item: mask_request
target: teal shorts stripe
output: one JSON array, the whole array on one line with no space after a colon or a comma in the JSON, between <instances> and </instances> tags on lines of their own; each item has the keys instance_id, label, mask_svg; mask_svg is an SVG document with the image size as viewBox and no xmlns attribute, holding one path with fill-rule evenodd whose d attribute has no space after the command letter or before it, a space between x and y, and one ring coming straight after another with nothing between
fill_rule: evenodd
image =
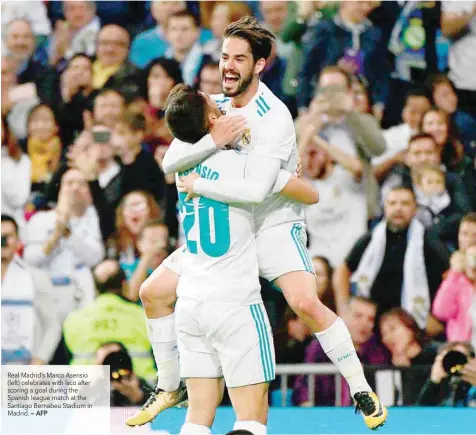
<instances>
[{"instance_id":1,"label":"teal shorts stripe","mask_svg":"<svg viewBox=\"0 0 476 435\"><path fill-rule=\"evenodd\" d=\"M265 380L266 382L270 379L271 371L271 367L269 366L269 362L267 358L265 339L265 333L266 331L262 329L262 325L260 320L258 311L259 309L257 305L251 305L250 310L257 330L259 341L261 361Z\"/></svg>"},{"instance_id":2,"label":"teal shorts stripe","mask_svg":"<svg viewBox=\"0 0 476 435\"><path fill-rule=\"evenodd\" d=\"M263 311L263 306L258 304L257 308L259 316L263 329L265 340L265 348L267 355L267 359L269 363L270 371L270 379L265 379L268 381L274 380L275 376L275 369L273 359L273 351L267 331L267 327L265 319L265 315Z\"/></svg>"},{"instance_id":3,"label":"teal shorts stripe","mask_svg":"<svg viewBox=\"0 0 476 435\"><path fill-rule=\"evenodd\" d=\"M314 269L312 265L312 262L307 251L307 249L303 244L301 239L300 234L302 227L299 225L294 225L291 231L291 235L300 255L304 265L306 271L311 272L309 273L314 273Z\"/></svg>"}]
</instances>

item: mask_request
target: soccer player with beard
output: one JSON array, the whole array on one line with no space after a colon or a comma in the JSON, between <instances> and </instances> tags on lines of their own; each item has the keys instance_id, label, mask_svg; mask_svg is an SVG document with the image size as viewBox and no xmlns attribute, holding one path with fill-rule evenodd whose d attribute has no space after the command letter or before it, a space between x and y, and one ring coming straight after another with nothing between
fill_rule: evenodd
<instances>
[{"instance_id":1,"label":"soccer player with beard","mask_svg":"<svg viewBox=\"0 0 476 435\"><path fill-rule=\"evenodd\" d=\"M248 129L232 144L242 152L248 152L251 144L253 149L253 158L248 160L245 177L240 183L209 179L206 168L201 169L200 177L192 174L182 178L183 187L192 193L227 203L253 202L261 204L255 207L255 227L260 275L280 287L290 306L310 327L326 353L348 382L353 397L369 429L376 429L384 423L388 413L368 384L347 328L342 320L319 300L311 261L306 249L303 206L278 195L269 195L281 168L294 173L297 163L297 149L293 120L287 108L259 79L271 50L273 35L261 27L255 18L244 17L238 21L230 24L225 32L220 65L224 95L214 97L221 111L233 115L241 115L246 118ZM160 266L142 286L140 294L148 319L149 335L158 367L158 384L155 392L141 410L128 420L127 424L133 426L150 421L163 410L183 403L186 399L185 389L180 380L173 309L176 298L176 288L181 270L180 257L183 249L178 249ZM197 165L206 157L227 144L222 142L224 135L238 134L243 126L241 119L236 123L228 116L224 116L222 134L218 144L214 139L213 130L200 141L192 145L175 140L164 158L163 166L166 173L185 171ZM260 195L255 193L258 186L266 186L259 189ZM261 172L255 170L256 166L262 168Z\"/></svg>"}]
</instances>

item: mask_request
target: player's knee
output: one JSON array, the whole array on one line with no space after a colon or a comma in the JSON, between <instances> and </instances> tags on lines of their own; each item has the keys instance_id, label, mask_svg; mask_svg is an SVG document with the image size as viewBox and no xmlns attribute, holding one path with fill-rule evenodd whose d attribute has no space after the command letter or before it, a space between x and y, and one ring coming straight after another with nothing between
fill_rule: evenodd
<instances>
[{"instance_id":1,"label":"player's knee","mask_svg":"<svg viewBox=\"0 0 476 435\"><path fill-rule=\"evenodd\" d=\"M139 295L143 305L145 306L154 304L159 303L169 305L173 305L176 298L175 293L175 289L171 289L161 279L154 278L151 276L140 286Z\"/></svg>"}]
</instances>

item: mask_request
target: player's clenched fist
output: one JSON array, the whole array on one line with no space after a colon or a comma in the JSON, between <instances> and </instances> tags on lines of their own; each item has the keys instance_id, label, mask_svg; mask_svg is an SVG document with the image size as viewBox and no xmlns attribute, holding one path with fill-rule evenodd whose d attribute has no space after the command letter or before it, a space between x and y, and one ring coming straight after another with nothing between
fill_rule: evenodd
<instances>
[{"instance_id":1,"label":"player's clenched fist","mask_svg":"<svg viewBox=\"0 0 476 435\"><path fill-rule=\"evenodd\" d=\"M240 136L247 128L246 123L247 123L246 118L240 115L224 115L217 119L210 133L214 142L218 148L223 148L227 145L232 142Z\"/></svg>"}]
</instances>

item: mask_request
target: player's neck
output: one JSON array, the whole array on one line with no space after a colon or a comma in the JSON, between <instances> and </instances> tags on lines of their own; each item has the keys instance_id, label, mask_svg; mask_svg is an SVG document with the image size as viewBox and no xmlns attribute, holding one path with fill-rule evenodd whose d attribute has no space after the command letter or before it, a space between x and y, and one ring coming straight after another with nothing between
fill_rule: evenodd
<instances>
[{"instance_id":1,"label":"player's neck","mask_svg":"<svg viewBox=\"0 0 476 435\"><path fill-rule=\"evenodd\" d=\"M231 98L233 108L241 108L246 106L255 96L258 91L259 85L259 79L257 79L252 81L252 82L245 92L244 92L239 95Z\"/></svg>"}]
</instances>

